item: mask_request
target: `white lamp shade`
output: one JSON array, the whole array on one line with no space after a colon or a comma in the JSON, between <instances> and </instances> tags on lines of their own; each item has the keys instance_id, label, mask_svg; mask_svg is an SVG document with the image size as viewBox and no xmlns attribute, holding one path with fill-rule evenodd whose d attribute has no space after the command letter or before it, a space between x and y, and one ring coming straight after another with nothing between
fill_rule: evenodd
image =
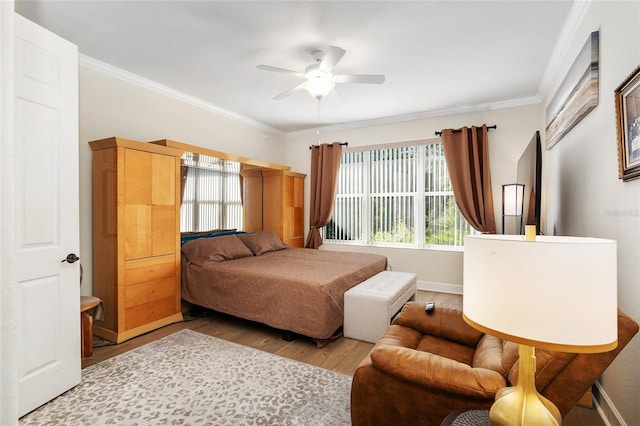
<instances>
[{"instance_id":1,"label":"white lamp shade","mask_svg":"<svg viewBox=\"0 0 640 426\"><path fill-rule=\"evenodd\" d=\"M524 186L523 184L508 184L503 186L503 214L509 216L518 216L523 214L523 208Z\"/></svg>"},{"instance_id":2,"label":"white lamp shade","mask_svg":"<svg viewBox=\"0 0 640 426\"><path fill-rule=\"evenodd\" d=\"M480 330L514 342L542 348L567 352L602 352L617 347L617 282L616 241L588 238L538 236L536 241L526 241L522 235L478 235L465 237L464 257L463 310L465 320Z\"/></svg>"}]
</instances>

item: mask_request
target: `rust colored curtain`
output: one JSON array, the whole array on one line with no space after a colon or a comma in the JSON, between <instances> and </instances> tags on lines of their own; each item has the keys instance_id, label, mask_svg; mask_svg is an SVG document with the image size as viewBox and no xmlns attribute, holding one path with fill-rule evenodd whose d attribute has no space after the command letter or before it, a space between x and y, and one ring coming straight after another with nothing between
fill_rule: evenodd
<instances>
[{"instance_id":1,"label":"rust colored curtain","mask_svg":"<svg viewBox=\"0 0 640 426\"><path fill-rule=\"evenodd\" d=\"M473 126L469 128L465 127L456 130L446 129L442 131L442 138L446 162L452 184L455 199L460 211L473 228L482 233L496 233L488 149L488 134L487 125L480 127Z\"/></svg>"},{"instance_id":2,"label":"rust colored curtain","mask_svg":"<svg viewBox=\"0 0 640 426\"><path fill-rule=\"evenodd\" d=\"M331 144L322 144L311 148L311 169L310 192L310 228L305 247L316 249L323 243L319 228L326 226L330 219L332 214L337 187L338 176L342 149L338 141Z\"/></svg>"}]
</instances>

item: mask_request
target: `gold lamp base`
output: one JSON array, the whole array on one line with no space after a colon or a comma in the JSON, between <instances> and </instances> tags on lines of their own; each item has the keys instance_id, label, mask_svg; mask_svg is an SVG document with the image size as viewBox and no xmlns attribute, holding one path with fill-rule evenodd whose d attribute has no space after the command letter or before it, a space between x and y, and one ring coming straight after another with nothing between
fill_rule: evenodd
<instances>
[{"instance_id":1,"label":"gold lamp base","mask_svg":"<svg viewBox=\"0 0 640 426\"><path fill-rule=\"evenodd\" d=\"M519 371L518 382L516 386L501 389L496 395L496 402L492 405L489 415L491 426L509 426L520 425L524 426L561 425L562 421L559 411L553 403L537 392L535 385L535 370L536 366L535 351L534 347L519 344Z\"/></svg>"}]
</instances>

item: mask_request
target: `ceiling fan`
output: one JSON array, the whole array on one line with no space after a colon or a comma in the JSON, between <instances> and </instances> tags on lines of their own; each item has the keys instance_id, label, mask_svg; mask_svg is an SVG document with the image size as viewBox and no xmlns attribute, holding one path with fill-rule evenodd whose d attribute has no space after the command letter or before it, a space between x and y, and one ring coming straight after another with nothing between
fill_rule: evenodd
<instances>
[{"instance_id":1,"label":"ceiling fan","mask_svg":"<svg viewBox=\"0 0 640 426\"><path fill-rule=\"evenodd\" d=\"M302 83L274 97L273 100L279 100L284 98L293 93L304 89L312 96L319 100L326 96L334 87L336 83L353 83L382 84L385 80L385 75L342 74L334 74L333 69L346 52L344 49L334 46L330 46L326 52L319 50L312 51L312 56L316 62L306 67L305 72L301 72L265 65L257 65L258 69L292 75L306 79Z\"/></svg>"}]
</instances>

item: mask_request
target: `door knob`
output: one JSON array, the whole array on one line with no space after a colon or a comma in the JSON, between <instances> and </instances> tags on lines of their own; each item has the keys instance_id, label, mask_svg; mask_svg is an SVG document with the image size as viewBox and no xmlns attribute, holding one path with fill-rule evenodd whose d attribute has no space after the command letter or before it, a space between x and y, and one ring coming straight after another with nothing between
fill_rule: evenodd
<instances>
[{"instance_id":1,"label":"door knob","mask_svg":"<svg viewBox=\"0 0 640 426\"><path fill-rule=\"evenodd\" d=\"M81 259L76 255L73 253L69 253L66 258L62 260L62 263L66 262L71 263L73 263Z\"/></svg>"}]
</instances>

